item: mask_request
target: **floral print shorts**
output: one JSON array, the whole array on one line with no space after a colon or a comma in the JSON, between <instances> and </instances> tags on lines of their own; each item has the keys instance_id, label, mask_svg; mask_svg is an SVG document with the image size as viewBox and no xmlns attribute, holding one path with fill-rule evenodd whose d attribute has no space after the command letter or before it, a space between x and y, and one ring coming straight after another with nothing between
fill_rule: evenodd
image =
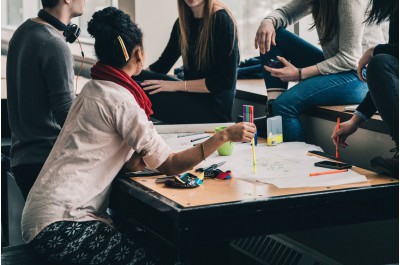
<instances>
[{"instance_id":1,"label":"floral print shorts","mask_svg":"<svg viewBox=\"0 0 400 265\"><path fill-rule=\"evenodd\" d=\"M86 264L107 265L116 264L123 265L127 264L134 265L140 265L144 264L148 265L159 264L159 259L150 254L145 247L133 238L119 232L105 223L98 221L86 221L82 222L64 221L60 221L49 225L40 232L31 243L35 251L44 256L51 261L60 262L64 264Z\"/></svg>"}]
</instances>

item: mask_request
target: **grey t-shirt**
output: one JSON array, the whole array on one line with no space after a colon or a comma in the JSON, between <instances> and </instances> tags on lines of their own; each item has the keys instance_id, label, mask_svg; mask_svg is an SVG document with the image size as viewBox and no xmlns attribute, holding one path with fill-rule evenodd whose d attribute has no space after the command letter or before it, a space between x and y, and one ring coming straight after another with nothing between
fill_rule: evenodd
<instances>
[{"instance_id":1,"label":"grey t-shirt","mask_svg":"<svg viewBox=\"0 0 400 265\"><path fill-rule=\"evenodd\" d=\"M43 164L47 158L66 118L74 97L73 83L74 75L73 64L74 60L66 41L60 32L51 26L35 22L29 19L16 30L9 44L7 59L7 91L8 113L12 136L12 142L10 154L12 167L27 164Z\"/></svg>"}]
</instances>

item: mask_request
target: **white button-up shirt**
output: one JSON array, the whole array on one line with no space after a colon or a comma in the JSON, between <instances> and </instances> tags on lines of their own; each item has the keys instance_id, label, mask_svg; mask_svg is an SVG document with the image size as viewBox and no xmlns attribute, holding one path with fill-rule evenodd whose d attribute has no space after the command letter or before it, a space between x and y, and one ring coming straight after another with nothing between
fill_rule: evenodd
<instances>
[{"instance_id":1,"label":"white button-up shirt","mask_svg":"<svg viewBox=\"0 0 400 265\"><path fill-rule=\"evenodd\" d=\"M109 81L91 80L85 85L80 94L75 100L69 112L66 122L27 199L22 217L22 231L24 240L29 243L43 228L57 221L74 221L107 220L106 210L112 182L116 175L133 153L145 151L144 161L149 168L158 168L168 157L172 151L163 140L129 91L117 84Z\"/></svg>"}]
</instances>

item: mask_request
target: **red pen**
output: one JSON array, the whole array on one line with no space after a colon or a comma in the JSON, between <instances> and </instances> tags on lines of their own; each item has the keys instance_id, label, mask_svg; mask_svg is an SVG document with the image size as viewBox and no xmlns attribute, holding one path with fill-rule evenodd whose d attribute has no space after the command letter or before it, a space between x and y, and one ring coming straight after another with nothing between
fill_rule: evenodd
<instances>
[{"instance_id":1,"label":"red pen","mask_svg":"<svg viewBox=\"0 0 400 265\"><path fill-rule=\"evenodd\" d=\"M343 169L341 170L333 170L321 172L318 172L310 173L309 177L310 175L310 177L322 175L331 174L346 172L348 171L347 169Z\"/></svg>"},{"instance_id":2,"label":"red pen","mask_svg":"<svg viewBox=\"0 0 400 265\"><path fill-rule=\"evenodd\" d=\"M340 159L339 158L339 146L340 136L337 136L337 140L336 151L336 160ZM340 128L340 117L338 117L337 120L337 130L341 129Z\"/></svg>"}]
</instances>

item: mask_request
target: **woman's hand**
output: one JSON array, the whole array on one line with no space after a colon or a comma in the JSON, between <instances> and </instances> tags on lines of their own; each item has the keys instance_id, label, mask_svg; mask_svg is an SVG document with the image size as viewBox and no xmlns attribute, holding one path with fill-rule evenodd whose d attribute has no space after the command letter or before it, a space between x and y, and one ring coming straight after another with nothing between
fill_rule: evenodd
<instances>
[{"instance_id":1,"label":"woman's hand","mask_svg":"<svg viewBox=\"0 0 400 265\"><path fill-rule=\"evenodd\" d=\"M265 54L265 53L270 51L271 45L271 44L275 46L276 46L276 42L275 40L276 34L274 26L271 18L267 18L262 20L256 34L255 41L255 49L259 48L261 54Z\"/></svg>"},{"instance_id":2,"label":"woman's hand","mask_svg":"<svg viewBox=\"0 0 400 265\"><path fill-rule=\"evenodd\" d=\"M335 125L335 127L331 137L332 140L335 145L339 145L341 147L345 147L350 145L346 142L347 137L356 132L358 128L360 123L362 122L361 118L356 115L352 115L354 116L349 120L340 124L340 128L339 131Z\"/></svg>"},{"instance_id":3,"label":"woman's hand","mask_svg":"<svg viewBox=\"0 0 400 265\"><path fill-rule=\"evenodd\" d=\"M146 91L152 90L153 91L149 92L150 95L155 94L161 92L170 92L183 91L184 89L184 82L182 81L176 81L156 80L146 80L141 83L141 85L145 87L143 89Z\"/></svg>"},{"instance_id":4,"label":"woman's hand","mask_svg":"<svg viewBox=\"0 0 400 265\"><path fill-rule=\"evenodd\" d=\"M223 131L220 133L225 133L226 135L226 139L227 141L238 142L250 142L254 137L254 135L256 131L256 126L252 123L245 122L241 122L231 126L227 128Z\"/></svg>"},{"instance_id":5,"label":"woman's hand","mask_svg":"<svg viewBox=\"0 0 400 265\"><path fill-rule=\"evenodd\" d=\"M375 47L370 47L372 48L367 49L359 61L357 70L358 76L361 81L366 82L366 80L364 77L362 73L364 67L368 65L373 56L373 51Z\"/></svg>"},{"instance_id":6,"label":"woman's hand","mask_svg":"<svg viewBox=\"0 0 400 265\"><path fill-rule=\"evenodd\" d=\"M281 79L282 81L287 82L294 81L298 81L299 79L299 70L284 58L277 55L277 59L285 66L282 68L272 68L265 65L264 66L265 70L271 73L271 76L277 77Z\"/></svg>"}]
</instances>

